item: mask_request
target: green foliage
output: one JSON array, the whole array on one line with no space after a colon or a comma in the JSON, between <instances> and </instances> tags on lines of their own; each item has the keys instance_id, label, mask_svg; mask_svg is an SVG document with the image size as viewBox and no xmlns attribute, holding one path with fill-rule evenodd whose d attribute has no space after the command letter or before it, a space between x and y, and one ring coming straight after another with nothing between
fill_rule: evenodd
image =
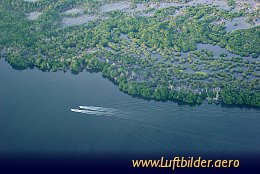
<instances>
[{"instance_id":1,"label":"green foliage","mask_svg":"<svg viewBox=\"0 0 260 174\"><path fill-rule=\"evenodd\" d=\"M233 52L242 56L250 56L252 53L256 58L256 55L260 55L260 39L259 41L260 35L260 26L252 28L245 30L236 30L230 34L227 38L227 47L226 47L229 51Z\"/></svg>"},{"instance_id":2,"label":"green foliage","mask_svg":"<svg viewBox=\"0 0 260 174\"><path fill-rule=\"evenodd\" d=\"M231 20L236 17L245 15L244 11L236 12L230 12L211 6L200 5L184 7L171 7L158 10L154 8L149 10L155 10L155 14L151 17L132 15L119 11L113 11L103 14L99 12L100 5L111 1L67 0L43 0L32 3L21 0L3 0L0 4L0 51L4 53L7 60L13 67L21 69L35 66L44 71L70 71L75 74L80 73L83 69L100 71L106 77L111 79L123 91L129 94L160 100L179 100L193 104L200 104L207 99L209 103L222 101L228 104L244 104L260 106L259 61L255 59L249 61L237 56L232 58L225 54L216 55L210 50L205 49L197 50L197 44L203 44L216 45L238 55L256 58L260 55L259 26L241 30L234 30L231 34L227 32L224 24L217 24L216 21L225 20ZM85 25L62 27L63 12L69 9L79 7L84 7L84 14L98 14L100 19L89 22ZM36 20L31 21L26 18L29 12L39 11L43 13ZM137 0L132 2L132 7L137 3L147 3L149 0ZM229 5L233 5L234 1L228 1ZM182 2L187 2L190 0L178 0ZM129 38L121 38L123 34ZM177 0L167 0L173 2Z\"/></svg>"}]
</instances>

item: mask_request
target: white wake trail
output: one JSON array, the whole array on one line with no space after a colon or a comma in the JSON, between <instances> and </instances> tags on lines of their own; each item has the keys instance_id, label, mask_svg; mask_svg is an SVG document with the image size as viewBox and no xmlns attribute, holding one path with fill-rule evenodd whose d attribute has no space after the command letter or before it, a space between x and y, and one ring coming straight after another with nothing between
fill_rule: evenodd
<instances>
[{"instance_id":1,"label":"white wake trail","mask_svg":"<svg viewBox=\"0 0 260 174\"><path fill-rule=\"evenodd\" d=\"M88 110L75 109L71 109L72 112L83 113L83 114L98 115L104 115L111 116L114 114L110 112L103 112Z\"/></svg>"},{"instance_id":2,"label":"white wake trail","mask_svg":"<svg viewBox=\"0 0 260 174\"><path fill-rule=\"evenodd\" d=\"M79 106L80 109L91 110L92 111L107 112L112 112L116 111L116 109L108 108L99 107L91 106Z\"/></svg>"}]
</instances>

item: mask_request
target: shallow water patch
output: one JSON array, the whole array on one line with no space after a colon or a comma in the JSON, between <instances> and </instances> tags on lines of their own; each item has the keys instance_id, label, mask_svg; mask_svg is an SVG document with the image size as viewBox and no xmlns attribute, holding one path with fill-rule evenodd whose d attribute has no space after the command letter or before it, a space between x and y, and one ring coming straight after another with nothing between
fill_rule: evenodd
<instances>
[{"instance_id":1,"label":"shallow water patch","mask_svg":"<svg viewBox=\"0 0 260 174\"><path fill-rule=\"evenodd\" d=\"M83 9L77 8L72 8L74 9L70 9L64 12L63 14L68 15L79 14L83 14Z\"/></svg>"},{"instance_id":2,"label":"shallow water patch","mask_svg":"<svg viewBox=\"0 0 260 174\"><path fill-rule=\"evenodd\" d=\"M69 26L84 24L85 24L90 21L92 21L99 18L97 17L99 16L91 15L81 15L83 16L75 17L76 18L69 17L63 18L62 23L62 24L64 27Z\"/></svg>"},{"instance_id":3,"label":"shallow water patch","mask_svg":"<svg viewBox=\"0 0 260 174\"><path fill-rule=\"evenodd\" d=\"M226 25L226 29L228 32L232 32L233 30L242 29L247 29L251 26L246 22L246 17L237 17L239 18L235 18L231 21L227 21L225 27Z\"/></svg>"},{"instance_id":4,"label":"shallow water patch","mask_svg":"<svg viewBox=\"0 0 260 174\"><path fill-rule=\"evenodd\" d=\"M41 12L36 11L34 12L29 13L27 18L30 20L35 20L43 13Z\"/></svg>"},{"instance_id":5,"label":"shallow water patch","mask_svg":"<svg viewBox=\"0 0 260 174\"><path fill-rule=\"evenodd\" d=\"M117 2L119 3L114 3L106 4L102 6L101 5L101 9L100 7L101 12L108 12L118 10L123 10L129 8L130 8L130 2Z\"/></svg>"}]
</instances>

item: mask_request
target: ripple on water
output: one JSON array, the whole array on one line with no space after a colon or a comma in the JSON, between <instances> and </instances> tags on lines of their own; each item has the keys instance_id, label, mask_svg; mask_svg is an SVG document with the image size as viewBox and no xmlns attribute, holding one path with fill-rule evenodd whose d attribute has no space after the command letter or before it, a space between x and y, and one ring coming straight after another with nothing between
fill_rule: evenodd
<instances>
[{"instance_id":1,"label":"ripple on water","mask_svg":"<svg viewBox=\"0 0 260 174\"><path fill-rule=\"evenodd\" d=\"M209 152L254 152L258 150L257 146L252 146L251 143L258 144L252 139L243 139L248 136L255 136L260 133L255 126L252 130L244 131L245 127L247 127L247 123L238 127L235 125L243 120L246 122L250 122L250 120L260 120L255 114L251 115L246 109L241 109L240 114L227 108L221 108L221 106L216 107L212 105L208 107L203 108L199 106L195 107L186 106L178 107L172 102L167 102L142 101L138 102L122 102L106 104L109 106L116 106L119 108L132 108L126 112L128 113L127 119L123 119L117 120L127 129L135 129L139 137L142 137L142 143L160 147L164 150L175 150L166 146L175 141L173 148L178 149L190 149L188 148L200 149L203 143L203 149ZM114 122L116 118L106 118L113 122ZM231 142L229 137L233 137ZM187 147L182 147L185 143ZM235 136L238 134L242 136Z\"/></svg>"}]
</instances>

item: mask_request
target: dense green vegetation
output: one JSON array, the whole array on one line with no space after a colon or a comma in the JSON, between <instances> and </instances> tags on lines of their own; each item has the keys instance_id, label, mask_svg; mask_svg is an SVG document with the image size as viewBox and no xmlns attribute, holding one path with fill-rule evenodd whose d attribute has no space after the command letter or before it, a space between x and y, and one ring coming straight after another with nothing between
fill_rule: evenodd
<instances>
[{"instance_id":1,"label":"dense green vegetation","mask_svg":"<svg viewBox=\"0 0 260 174\"><path fill-rule=\"evenodd\" d=\"M236 2L235 0L227 0L227 4L230 6L234 6Z\"/></svg>"},{"instance_id":2,"label":"dense green vegetation","mask_svg":"<svg viewBox=\"0 0 260 174\"><path fill-rule=\"evenodd\" d=\"M179 100L199 104L206 100L210 103L215 102L223 102L227 104L244 104L260 106L260 64L259 60L260 50L260 26L253 26L248 29L239 29L227 33L225 23L218 21L230 21L234 18L250 15L243 11L228 11L212 6L201 5L191 6L180 6L157 9L145 10L145 13L155 12L150 18L139 12L135 14L122 11L112 11L103 13L98 10L103 4L120 1L61 0L52 1L48 0L43 0L32 3L21 0L3 0L0 4L0 52L12 66L19 68L36 67L44 71L70 71L76 74L85 69L95 69L101 71L105 77L112 78L122 91L132 95L140 95L146 98L151 98L161 100ZM62 22L65 17L64 12L68 10L79 6L84 8L84 14L97 15L97 19L90 21L84 25L63 26ZM223 51L216 54L206 47L209 45L230 51L230 55ZM36 20L28 20L28 14L36 11L42 12ZM148 0L131 1L131 8L135 8L136 3L144 3L149 6ZM205 44L205 49L198 49L198 44ZM80 15L66 15L75 19ZM187 1L173 1L168 2L189 2Z\"/></svg>"}]
</instances>

